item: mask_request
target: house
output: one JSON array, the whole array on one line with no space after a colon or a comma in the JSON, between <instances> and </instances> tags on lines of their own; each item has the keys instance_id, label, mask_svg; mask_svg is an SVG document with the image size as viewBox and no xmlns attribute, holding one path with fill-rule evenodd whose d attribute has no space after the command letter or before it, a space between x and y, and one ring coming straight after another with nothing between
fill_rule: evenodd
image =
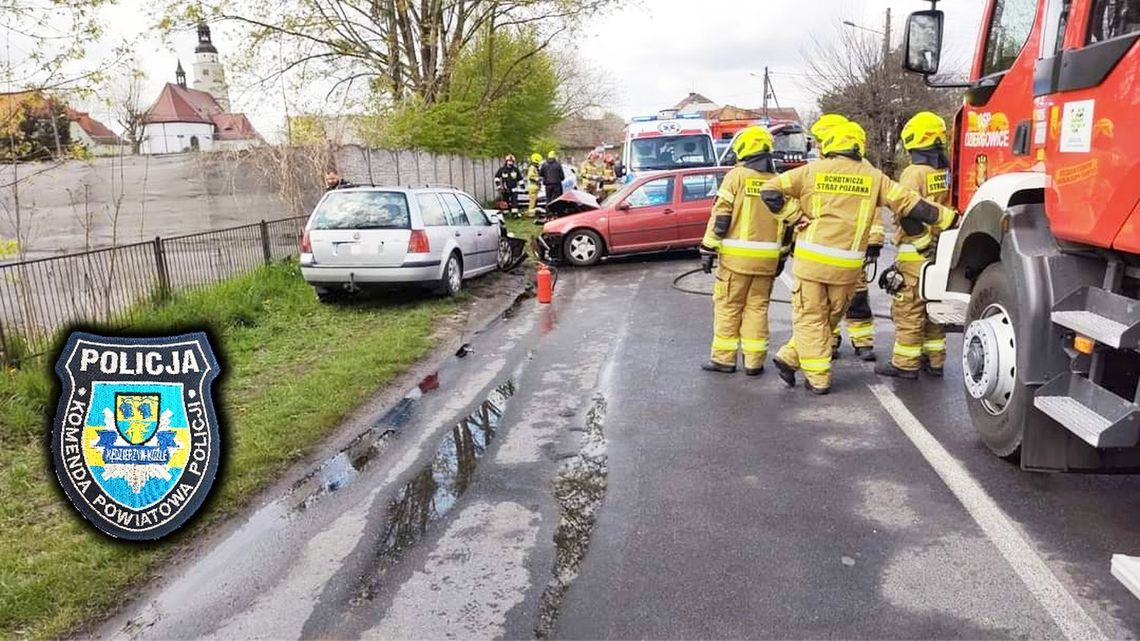
<instances>
[{"instance_id":1,"label":"house","mask_svg":"<svg viewBox=\"0 0 1140 641\"><path fill-rule=\"evenodd\" d=\"M619 115L608 113L600 118L570 117L563 120L554 129L553 136L559 143L562 158L568 160L572 158L577 161L581 161L592 150L600 146L605 147L608 153L613 153L615 157L620 157L624 136L625 122ZM537 150L544 155L547 150Z\"/></svg>"},{"instance_id":2,"label":"house","mask_svg":"<svg viewBox=\"0 0 1140 641\"><path fill-rule=\"evenodd\" d=\"M193 67L196 75L193 89L187 86L186 74L179 61L175 73L175 83L166 83L154 103L148 108L143 117L142 143L140 149L141 154L159 154L203 150L240 150L262 144L263 140L244 114L229 112L228 89L208 25L200 24L198 28L198 45L195 50L196 60Z\"/></svg>"},{"instance_id":3,"label":"house","mask_svg":"<svg viewBox=\"0 0 1140 641\"><path fill-rule=\"evenodd\" d=\"M699 93L690 92L687 96L675 105L670 111L674 111L679 114L690 114L703 113L716 110L720 108L720 106Z\"/></svg>"},{"instance_id":4,"label":"house","mask_svg":"<svg viewBox=\"0 0 1140 641\"><path fill-rule=\"evenodd\" d=\"M113 156L130 153L130 149L126 147L125 142L105 125L92 117L87 113L68 108L66 112L69 123L69 130L71 142L80 144L90 153L95 156Z\"/></svg>"}]
</instances>

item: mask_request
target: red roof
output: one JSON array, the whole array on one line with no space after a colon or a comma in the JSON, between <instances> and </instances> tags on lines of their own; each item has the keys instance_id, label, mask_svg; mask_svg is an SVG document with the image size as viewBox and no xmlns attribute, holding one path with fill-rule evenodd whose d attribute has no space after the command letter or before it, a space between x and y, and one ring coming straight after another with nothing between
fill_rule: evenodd
<instances>
[{"instance_id":1,"label":"red roof","mask_svg":"<svg viewBox=\"0 0 1140 641\"><path fill-rule=\"evenodd\" d=\"M101 122L93 118L86 112L81 112L68 108L66 112L68 120L76 123L93 141L103 144L118 144L121 142L118 136Z\"/></svg>"},{"instance_id":2,"label":"red roof","mask_svg":"<svg viewBox=\"0 0 1140 641\"><path fill-rule=\"evenodd\" d=\"M207 92L186 88L176 84L166 83L157 99L146 112L143 119L144 123L176 122L213 124L213 117L223 112L213 96Z\"/></svg>"},{"instance_id":3,"label":"red roof","mask_svg":"<svg viewBox=\"0 0 1140 641\"><path fill-rule=\"evenodd\" d=\"M221 113L213 116L212 120L216 127L215 138L219 140L232 140L255 139L261 138L246 116L241 113Z\"/></svg>"}]
</instances>

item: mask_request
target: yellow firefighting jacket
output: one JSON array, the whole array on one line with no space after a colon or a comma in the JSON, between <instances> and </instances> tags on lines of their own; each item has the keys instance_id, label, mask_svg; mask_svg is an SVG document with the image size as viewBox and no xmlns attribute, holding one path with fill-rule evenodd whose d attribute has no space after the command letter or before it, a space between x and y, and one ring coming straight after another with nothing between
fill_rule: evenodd
<instances>
[{"instance_id":1,"label":"yellow firefighting jacket","mask_svg":"<svg viewBox=\"0 0 1140 641\"><path fill-rule=\"evenodd\" d=\"M761 186L775 175L761 172L739 164L728 172L719 187L702 243L706 248L718 250L721 265L733 272L752 275L775 275L781 254L781 240L784 234L785 222L770 215L760 197Z\"/></svg>"},{"instance_id":2,"label":"yellow firefighting jacket","mask_svg":"<svg viewBox=\"0 0 1140 641\"><path fill-rule=\"evenodd\" d=\"M900 176L899 185L916 192L928 200L944 207L950 207L949 172L945 169L936 169L928 165L912 164L905 168ZM901 263L909 262L924 263L934 250L939 231L937 227L923 225L923 231L915 235L908 234L899 226L894 238L898 251L897 260Z\"/></svg>"},{"instance_id":3,"label":"yellow firefighting jacket","mask_svg":"<svg viewBox=\"0 0 1140 641\"><path fill-rule=\"evenodd\" d=\"M578 175L580 180L590 182L600 180L602 175L602 170L599 165L588 160L582 162L579 167Z\"/></svg>"},{"instance_id":4,"label":"yellow firefighting jacket","mask_svg":"<svg viewBox=\"0 0 1140 641\"><path fill-rule=\"evenodd\" d=\"M531 163L528 168L527 173L527 186L528 192L538 192L541 182L541 178L539 172L537 163Z\"/></svg>"},{"instance_id":5,"label":"yellow firefighting jacket","mask_svg":"<svg viewBox=\"0 0 1140 641\"><path fill-rule=\"evenodd\" d=\"M794 275L799 278L836 285L853 285L860 280L871 228L878 206L888 207L895 215L895 222L910 213L922 199L915 191L904 188L868 163L841 156L834 156L811 163L772 178L762 187L763 191L774 190L797 202L811 223L797 235L794 257ZM795 214L786 203L776 217L786 220L795 220Z\"/></svg>"}]
</instances>

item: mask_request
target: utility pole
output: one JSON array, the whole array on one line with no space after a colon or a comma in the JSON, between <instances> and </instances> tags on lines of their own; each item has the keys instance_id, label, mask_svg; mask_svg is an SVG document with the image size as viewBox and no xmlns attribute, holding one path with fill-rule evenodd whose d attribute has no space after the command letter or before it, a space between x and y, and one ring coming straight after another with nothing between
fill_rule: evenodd
<instances>
[{"instance_id":1,"label":"utility pole","mask_svg":"<svg viewBox=\"0 0 1140 641\"><path fill-rule=\"evenodd\" d=\"M891 8L887 7L885 15L883 54L884 65L885 64L890 55L891 47Z\"/></svg>"},{"instance_id":2,"label":"utility pole","mask_svg":"<svg viewBox=\"0 0 1140 641\"><path fill-rule=\"evenodd\" d=\"M763 86L763 98L762 107L765 118L769 118L769 111L768 102L770 97L774 102L778 110L780 106L771 81L768 67L764 67Z\"/></svg>"}]
</instances>

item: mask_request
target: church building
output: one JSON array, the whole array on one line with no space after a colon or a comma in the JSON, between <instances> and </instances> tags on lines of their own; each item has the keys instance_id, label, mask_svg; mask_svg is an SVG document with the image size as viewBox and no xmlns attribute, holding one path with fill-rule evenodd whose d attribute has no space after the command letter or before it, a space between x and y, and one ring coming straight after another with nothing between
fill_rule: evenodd
<instances>
[{"instance_id":1,"label":"church building","mask_svg":"<svg viewBox=\"0 0 1140 641\"><path fill-rule=\"evenodd\" d=\"M201 22L198 27L198 42L192 67L194 74L192 88L187 86L186 74L179 61L175 74L176 83L167 83L143 116L142 154L160 154L204 150L226 150L245 149L263 143L262 139L244 114L230 112L229 94L222 65L212 40L209 26Z\"/></svg>"}]
</instances>

